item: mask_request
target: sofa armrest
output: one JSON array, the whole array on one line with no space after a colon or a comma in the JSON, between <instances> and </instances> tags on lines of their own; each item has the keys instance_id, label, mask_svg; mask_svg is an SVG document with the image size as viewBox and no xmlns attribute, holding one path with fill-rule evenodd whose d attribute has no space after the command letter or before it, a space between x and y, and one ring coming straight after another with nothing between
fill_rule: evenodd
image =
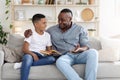
<instances>
[{"instance_id":1,"label":"sofa armrest","mask_svg":"<svg viewBox=\"0 0 120 80\"><path fill-rule=\"evenodd\" d=\"M1 80L1 69L4 62L4 53L1 49L0 52L0 80Z\"/></svg>"},{"instance_id":2,"label":"sofa armrest","mask_svg":"<svg viewBox=\"0 0 120 80\"><path fill-rule=\"evenodd\" d=\"M4 53L1 49L0 51L0 67L3 65L4 61Z\"/></svg>"}]
</instances>

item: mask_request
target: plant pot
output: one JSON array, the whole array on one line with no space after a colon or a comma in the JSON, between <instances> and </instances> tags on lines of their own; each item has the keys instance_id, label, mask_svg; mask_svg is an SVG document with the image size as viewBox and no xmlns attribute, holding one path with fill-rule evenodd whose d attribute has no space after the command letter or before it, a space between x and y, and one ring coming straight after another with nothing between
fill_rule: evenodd
<instances>
[{"instance_id":1,"label":"plant pot","mask_svg":"<svg viewBox=\"0 0 120 80\"><path fill-rule=\"evenodd\" d=\"M90 37L94 37L95 35L95 31L88 31L88 33Z\"/></svg>"}]
</instances>

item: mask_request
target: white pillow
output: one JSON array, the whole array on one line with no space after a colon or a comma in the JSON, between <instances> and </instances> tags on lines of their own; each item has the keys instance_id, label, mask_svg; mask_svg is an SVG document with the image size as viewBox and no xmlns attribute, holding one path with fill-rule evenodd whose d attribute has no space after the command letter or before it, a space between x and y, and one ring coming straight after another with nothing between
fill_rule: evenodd
<instances>
[{"instance_id":1,"label":"white pillow","mask_svg":"<svg viewBox=\"0 0 120 80\"><path fill-rule=\"evenodd\" d=\"M116 61L116 60L120 60L120 40L119 39L105 38L105 37L100 38L101 44L102 45L102 51L100 51L101 54L103 54L101 52L103 52L104 54L102 56L106 56L106 59L110 59L110 61L114 61L115 60ZM108 52L108 53L105 53L105 52ZM112 59L114 59L112 60ZM109 54L108 53L109 53Z\"/></svg>"},{"instance_id":2,"label":"white pillow","mask_svg":"<svg viewBox=\"0 0 120 80\"><path fill-rule=\"evenodd\" d=\"M119 50L114 48L105 48L103 49L98 51L99 55L99 61L107 61L112 62L110 61L114 62L112 61L118 61L119 59Z\"/></svg>"}]
</instances>

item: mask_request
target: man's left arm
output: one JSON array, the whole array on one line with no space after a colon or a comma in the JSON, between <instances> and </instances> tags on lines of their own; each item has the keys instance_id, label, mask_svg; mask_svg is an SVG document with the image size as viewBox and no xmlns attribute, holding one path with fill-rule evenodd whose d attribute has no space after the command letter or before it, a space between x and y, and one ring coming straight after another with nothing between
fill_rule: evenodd
<instances>
[{"instance_id":1,"label":"man's left arm","mask_svg":"<svg viewBox=\"0 0 120 80\"><path fill-rule=\"evenodd\" d=\"M90 45L89 44L89 40L87 31L83 28L81 30L81 34L79 36L79 43L81 48L89 49Z\"/></svg>"}]
</instances>

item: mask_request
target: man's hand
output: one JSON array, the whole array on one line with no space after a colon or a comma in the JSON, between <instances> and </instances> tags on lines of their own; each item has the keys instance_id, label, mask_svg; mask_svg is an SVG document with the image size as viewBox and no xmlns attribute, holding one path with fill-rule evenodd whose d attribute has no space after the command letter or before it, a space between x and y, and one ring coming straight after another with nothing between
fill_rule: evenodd
<instances>
[{"instance_id":1,"label":"man's hand","mask_svg":"<svg viewBox=\"0 0 120 80\"><path fill-rule=\"evenodd\" d=\"M32 54L34 61L38 61L39 59L37 55L36 54Z\"/></svg>"},{"instance_id":2,"label":"man's hand","mask_svg":"<svg viewBox=\"0 0 120 80\"><path fill-rule=\"evenodd\" d=\"M26 38L30 37L32 34L32 30L30 29L26 30L25 29L24 35Z\"/></svg>"},{"instance_id":3,"label":"man's hand","mask_svg":"<svg viewBox=\"0 0 120 80\"><path fill-rule=\"evenodd\" d=\"M75 48L75 49L70 52L75 53L77 53L82 52L88 49L87 47L80 47L79 43Z\"/></svg>"}]
</instances>

